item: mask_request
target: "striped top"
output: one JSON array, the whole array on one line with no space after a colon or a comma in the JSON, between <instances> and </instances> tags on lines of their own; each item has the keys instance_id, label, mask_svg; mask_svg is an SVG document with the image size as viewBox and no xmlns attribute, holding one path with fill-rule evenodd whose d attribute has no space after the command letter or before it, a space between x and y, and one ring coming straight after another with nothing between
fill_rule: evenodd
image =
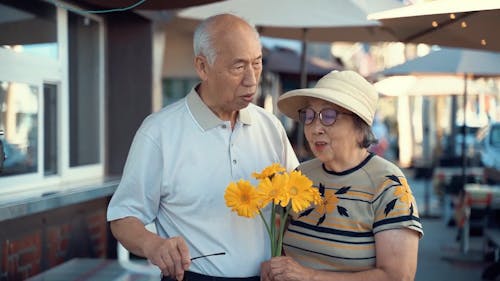
<instances>
[{"instance_id":1,"label":"striped top","mask_svg":"<svg viewBox=\"0 0 500 281\"><path fill-rule=\"evenodd\" d=\"M327 171L319 160L315 159L302 163L298 168L313 181L323 197L323 204L311 208L299 214L294 214L285 235L283 245L286 255L292 257L304 266L322 270L355 272L374 268L376 263L374 234L387 229L407 228L417 231L422 237L423 233L415 200L408 185L407 181L402 172L396 165L374 154L370 154L362 163L352 169L339 173Z\"/></svg>"}]
</instances>

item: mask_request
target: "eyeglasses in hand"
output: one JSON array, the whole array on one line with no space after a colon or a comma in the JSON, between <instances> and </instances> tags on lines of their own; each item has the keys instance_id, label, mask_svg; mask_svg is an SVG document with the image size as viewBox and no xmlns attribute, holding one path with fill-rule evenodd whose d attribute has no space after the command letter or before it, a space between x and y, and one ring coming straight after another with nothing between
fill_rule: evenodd
<instances>
[{"instance_id":1,"label":"eyeglasses in hand","mask_svg":"<svg viewBox=\"0 0 500 281\"><path fill-rule=\"evenodd\" d=\"M201 258L211 257L212 256L223 255L227 254L224 252L216 252L218 253L214 253L198 256L194 257L189 260L193 261ZM182 280L183 281L188 281L188 277L186 273L185 274Z\"/></svg>"}]
</instances>

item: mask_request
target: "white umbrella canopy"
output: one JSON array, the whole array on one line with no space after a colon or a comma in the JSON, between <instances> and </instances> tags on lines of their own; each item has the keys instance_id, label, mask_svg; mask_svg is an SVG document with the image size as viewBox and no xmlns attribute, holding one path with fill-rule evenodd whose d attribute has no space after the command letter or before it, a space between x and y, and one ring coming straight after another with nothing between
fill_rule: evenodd
<instances>
[{"instance_id":1,"label":"white umbrella canopy","mask_svg":"<svg viewBox=\"0 0 500 281\"><path fill-rule=\"evenodd\" d=\"M302 89L307 86L306 51L307 41L325 42L342 41L363 42L398 41L391 33L382 28L380 22L366 19L369 13L400 7L403 5L400 0L276 0L228 0L184 9L178 12L178 17L200 20L221 13L230 13L242 17L256 26L262 36L302 40L302 52L300 68L301 79L300 84ZM297 139L298 149L302 150L303 142L302 126L297 131Z\"/></svg>"},{"instance_id":2,"label":"white umbrella canopy","mask_svg":"<svg viewBox=\"0 0 500 281\"><path fill-rule=\"evenodd\" d=\"M427 55L410 60L402 64L384 70L379 74L386 75L396 75L419 74L423 75L438 74L469 75L477 77L491 77L500 76L500 52L495 52L456 48L440 48L439 50L433 51Z\"/></svg>"},{"instance_id":3,"label":"white umbrella canopy","mask_svg":"<svg viewBox=\"0 0 500 281\"><path fill-rule=\"evenodd\" d=\"M260 34L264 36L302 40L301 77L301 87L307 86L305 63L305 50L307 41L325 42L342 41L362 42L397 41L395 37L384 29L378 21L367 19L368 14L375 12L404 6L399 0L285 0L228 0L179 10L177 16L181 18L200 20L221 13L229 13L237 15L247 20L258 28Z\"/></svg>"},{"instance_id":4,"label":"white umbrella canopy","mask_svg":"<svg viewBox=\"0 0 500 281\"><path fill-rule=\"evenodd\" d=\"M178 12L179 17L195 19L202 19L220 13L231 13L246 19L257 27L263 36L322 42L344 41L361 42L394 41L399 41L391 33L386 31L377 20L367 20L368 14L383 10L396 8L404 5L398 0L286 0L229 0L183 9ZM305 28L307 32L303 33Z\"/></svg>"},{"instance_id":5,"label":"white umbrella canopy","mask_svg":"<svg viewBox=\"0 0 500 281\"><path fill-rule=\"evenodd\" d=\"M445 75L428 76L408 75L399 75L385 78L373 84L379 93L388 96L428 96L451 95L462 95L465 87L465 81L462 77ZM498 94L498 88L484 80L474 80L470 81L467 81L467 91L468 95L487 94Z\"/></svg>"},{"instance_id":6,"label":"white umbrella canopy","mask_svg":"<svg viewBox=\"0 0 500 281\"><path fill-rule=\"evenodd\" d=\"M485 50L500 51L500 36L498 36L498 28L500 25L500 1L496 0L434 0L436 1L425 2L414 4L409 6L370 14L368 19L381 21L384 26L400 41L406 43L424 43L455 47L473 48Z\"/></svg>"},{"instance_id":7,"label":"white umbrella canopy","mask_svg":"<svg viewBox=\"0 0 500 281\"><path fill-rule=\"evenodd\" d=\"M155 10L157 11L171 9L177 9L184 8L192 6L205 4L220 0L155 0L90 0L75 0L71 1L79 4L86 4L102 8L101 11L113 9L122 10L127 10L130 8L136 10Z\"/></svg>"},{"instance_id":8,"label":"white umbrella canopy","mask_svg":"<svg viewBox=\"0 0 500 281\"><path fill-rule=\"evenodd\" d=\"M402 75L414 75L422 78L427 77L439 77L439 75L454 75L464 81L461 84L463 87L461 92L463 96L463 100L462 135L466 136L466 125L468 122L466 113L467 97L471 89L469 85L475 81L468 78L487 77L496 77L500 76L500 52L494 52L464 49L454 48L441 48L440 50L434 51L425 56L413 59L402 64L383 70L378 74L387 76ZM467 166L466 151L465 142L462 142L462 176L463 184L465 184L465 170ZM435 84L436 90L442 86L437 81ZM457 117L453 112L452 114L453 121ZM452 132L453 135L457 132Z\"/></svg>"}]
</instances>

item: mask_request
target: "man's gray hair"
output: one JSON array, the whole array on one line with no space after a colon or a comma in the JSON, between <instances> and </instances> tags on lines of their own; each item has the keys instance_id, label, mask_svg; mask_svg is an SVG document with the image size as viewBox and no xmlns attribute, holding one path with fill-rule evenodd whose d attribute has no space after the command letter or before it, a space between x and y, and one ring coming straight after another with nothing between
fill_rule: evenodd
<instances>
[{"instance_id":1,"label":"man's gray hair","mask_svg":"<svg viewBox=\"0 0 500 281\"><path fill-rule=\"evenodd\" d=\"M229 14L221 14L212 16L204 20L199 24L194 33L193 42L194 54L195 56L202 55L206 57L209 64L212 66L216 58L217 53L215 48L213 45L213 33L210 29L212 25L217 19L220 15L229 15L240 18L240 19L248 24L254 30L257 40L261 40L258 32L254 25L251 24L247 21L237 16Z\"/></svg>"}]
</instances>

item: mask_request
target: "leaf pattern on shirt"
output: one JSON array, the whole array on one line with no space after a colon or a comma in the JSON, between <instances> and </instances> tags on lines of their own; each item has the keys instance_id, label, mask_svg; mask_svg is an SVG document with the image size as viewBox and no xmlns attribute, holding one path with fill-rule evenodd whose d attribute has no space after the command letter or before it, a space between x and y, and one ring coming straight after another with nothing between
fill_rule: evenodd
<instances>
[{"instance_id":1,"label":"leaf pattern on shirt","mask_svg":"<svg viewBox=\"0 0 500 281\"><path fill-rule=\"evenodd\" d=\"M399 177L395 175L386 175L387 180L384 182L384 186L387 186L389 183L386 181L392 181L392 185L389 185L387 189L390 188L395 187L393 193L396 198L387 203L384 212L386 216L395 208L397 201L407 206L409 211L409 215L413 215L414 210L413 205L414 198L410 188L407 181L405 177Z\"/></svg>"},{"instance_id":2,"label":"leaf pattern on shirt","mask_svg":"<svg viewBox=\"0 0 500 281\"><path fill-rule=\"evenodd\" d=\"M320 216L316 225L321 225L325 220L327 215L330 214L336 210L342 216L349 217L349 213L347 209L339 205L340 199L337 195L346 195L352 187L350 186L346 186L342 187L336 191L326 189L324 184L320 183L318 188L322 199L322 202L318 204L313 208L307 210L301 213L298 217L308 216L314 209Z\"/></svg>"}]
</instances>

